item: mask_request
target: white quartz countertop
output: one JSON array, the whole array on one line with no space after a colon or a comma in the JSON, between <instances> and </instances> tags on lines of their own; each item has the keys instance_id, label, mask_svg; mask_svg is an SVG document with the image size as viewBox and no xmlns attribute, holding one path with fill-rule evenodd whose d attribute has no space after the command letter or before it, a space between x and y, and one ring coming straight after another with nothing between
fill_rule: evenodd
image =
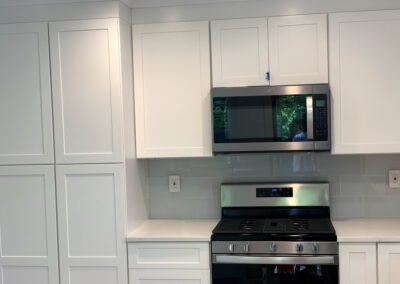
<instances>
[{"instance_id":1,"label":"white quartz countertop","mask_svg":"<svg viewBox=\"0 0 400 284\"><path fill-rule=\"evenodd\" d=\"M188 242L190 241L195 242L210 241L212 231L219 220L175 220L153 219L146 221L135 230L128 235L127 242ZM333 221L337 236L339 242L400 242L400 219L350 219L348 220L339 220Z\"/></svg>"},{"instance_id":2,"label":"white quartz countertop","mask_svg":"<svg viewBox=\"0 0 400 284\"><path fill-rule=\"evenodd\" d=\"M218 222L220 220L162 220L155 219L151 220L147 220L135 230L128 235L127 242L175 242L173 241L182 242L188 242L190 241L195 242L210 241L212 231Z\"/></svg>"},{"instance_id":3,"label":"white quartz countertop","mask_svg":"<svg viewBox=\"0 0 400 284\"><path fill-rule=\"evenodd\" d=\"M338 242L400 242L400 219L348 219L350 220L336 221L332 221L335 228L338 240Z\"/></svg>"}]
</instances>

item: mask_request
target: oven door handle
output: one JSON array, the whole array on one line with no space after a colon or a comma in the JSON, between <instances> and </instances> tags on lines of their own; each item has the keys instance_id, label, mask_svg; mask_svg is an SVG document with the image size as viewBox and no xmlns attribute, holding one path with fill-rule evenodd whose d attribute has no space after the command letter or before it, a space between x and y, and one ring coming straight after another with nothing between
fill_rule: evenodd
<instances>
[{"instance_id":1,"label":"oven door handle","mask_svg":"<svg viewBox=\"0 0 400 284\"><path fill-rule=\"evenodd\" d=\"M213 255L213 264L256 264L279 265L317 265L338 265L338 259L337 255L321 256L256 256L234 255Z\"/></svg>"}]
</instances>

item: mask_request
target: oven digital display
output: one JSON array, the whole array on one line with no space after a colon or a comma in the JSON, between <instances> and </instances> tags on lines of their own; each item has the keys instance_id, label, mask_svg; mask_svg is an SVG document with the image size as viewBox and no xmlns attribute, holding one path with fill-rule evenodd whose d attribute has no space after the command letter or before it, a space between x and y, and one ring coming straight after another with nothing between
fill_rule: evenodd
<instances>
[{"instance_id":1,"label":"oven digital display","mask_svg":"<svg viewBox=\"0 0 400 284\"><path fill-rule=\"evenodd\" d=\"M293 188L287 188L289 187L281 188L276 187L274 188L257 188L256 191L256 197L259 198L268 198L287 197L293 197Z\"/></svg>"}]
</instances>

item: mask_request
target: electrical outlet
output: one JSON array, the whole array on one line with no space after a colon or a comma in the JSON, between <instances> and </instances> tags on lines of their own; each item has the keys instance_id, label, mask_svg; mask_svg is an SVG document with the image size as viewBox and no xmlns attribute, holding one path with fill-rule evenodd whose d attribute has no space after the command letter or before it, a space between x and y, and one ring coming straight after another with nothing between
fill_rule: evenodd
<instances>
[{"instance_id":1,"label":"electrical outlet","mask_svg":"<svg viewBox=\"0 0 400 284\"><path fill-rule=\"evenodd\" d=\"M176 175L170 175L169 178L169 188L170 192L176 193L180 192L180 176Z\"/></svg>"},{"instance_id":2,"label":"electrical outlet","mask_svg":"<svg viewBox=\"0 0 400 284\"><path fill-rule=\"evenodd\" d=\"M389 187L392 188L400 188L400 170L390 170L389 173Z\"/></svg>"}]
</instances>

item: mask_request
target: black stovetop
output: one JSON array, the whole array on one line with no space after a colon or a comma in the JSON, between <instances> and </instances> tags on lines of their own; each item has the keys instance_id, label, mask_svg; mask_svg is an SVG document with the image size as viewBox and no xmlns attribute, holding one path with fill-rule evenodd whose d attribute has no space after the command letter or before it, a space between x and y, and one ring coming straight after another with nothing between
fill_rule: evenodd
<instances>
[{"instance_id":1,"label":"black stovetop","mask_svg":"<svg viewBox=\"0 0 400 284\"><path fill-rule=\"evenodd\" d=\"M222 213L222 218L213 231L212 240L225 241L258 241L337 241L335 230L330 219L329 207L294 207L288 208L276 207L272 208L264 207L260 208L223 208Z\"/></svg>"},{"instance_id":2,"label":"black stovetop","mask_svg":"<svg viewBox=\"0 0 400 284\"><path fill-rule=\"evenodd\" d=\"M336 241L336 234L333 226L329 218L277 218L273 219L257 218L223 218L218 224L213 231L212 240L226 241L239 240L249 241L252 240L267 241L271 240L278 241Z\"/></svg>"}]
</instances>

